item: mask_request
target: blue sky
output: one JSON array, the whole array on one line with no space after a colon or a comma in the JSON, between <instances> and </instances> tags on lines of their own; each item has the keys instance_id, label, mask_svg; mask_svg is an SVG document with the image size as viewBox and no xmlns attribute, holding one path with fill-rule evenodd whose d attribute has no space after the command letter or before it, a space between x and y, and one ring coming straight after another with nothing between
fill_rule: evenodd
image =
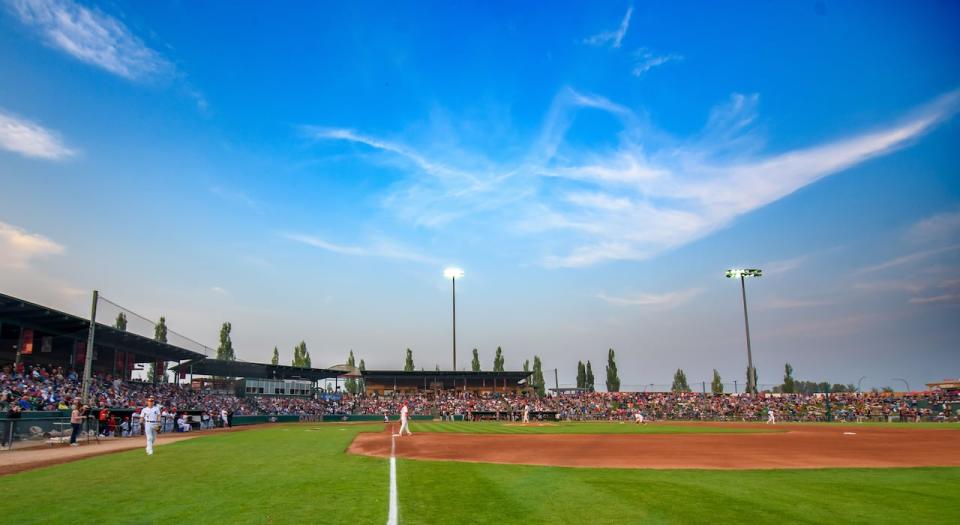
<instances>
[{"instance_id":1,"label":"blue sky","mask_svg":"<svg viewBox=\"0 0 960 525\"><path fill-rule=\"evenodd\" d=\"M229 319L240 358L266 361L276 344L287 361L297 341L305 338L316 365L343 362L350 348L375 368L400 367L404 348L412 347L418 367L449 366L449 284L441 276L445 265L461 265L467 274L458 284L458 364L466 365L475 346L487 368L499 344L513 369L536 354L569 385L579 360L592 359L600 382L607 348L616 348L624 388L667 383L678 366L694 381L708 380L715 367L728 382L746 376L739 287L722 276L728 267L756 266L767 272L748 286L759 383L778 383L788 360L799 378L897 386L894 376L917 384L960 374L960 190L957 111L960 107L960 7L953 3L825 2L654 5L646 3L291 3L284 6L3 0L0 20L0 290L83 314L91 289L154 319L164 314L172 328L214 347L220 323Z\"/></svg>"}]
</instances>

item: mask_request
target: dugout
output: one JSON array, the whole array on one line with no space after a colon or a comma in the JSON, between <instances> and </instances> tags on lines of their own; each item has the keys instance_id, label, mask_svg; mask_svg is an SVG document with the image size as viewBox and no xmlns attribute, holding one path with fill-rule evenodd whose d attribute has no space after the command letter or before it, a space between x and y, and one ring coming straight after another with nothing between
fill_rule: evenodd
<instances>
[{"instance_id":1,"label":"dugout","mask_svg":"<svg viewBox=\"0 0 960 525\"><path fill-rule=\"evenodd\" d=\"M0 363L15 363L60 366L73 369L80 373L84 365L90 320L15 297L0 293ZM161 361L177 361L204 358L203 354L99 323L95 324L92 368L93 372L129 380L136 364Z\"/></svg>"},{"instance_id":2,"label":"dugout","mask_svg":"<svg viewBox=\"0 0 960 525\"><path fill-rule=\"evenodd\" d=\"M527 382L532 372L514 371L493 372L489 371L474 372L470 371L408 371L368 370L362 372L364 391L368 394L388 395L394 393L411 393L441 391L464 391L478 394L497 393L519 394L529 388Z\"/></svg>"}]
</instances>

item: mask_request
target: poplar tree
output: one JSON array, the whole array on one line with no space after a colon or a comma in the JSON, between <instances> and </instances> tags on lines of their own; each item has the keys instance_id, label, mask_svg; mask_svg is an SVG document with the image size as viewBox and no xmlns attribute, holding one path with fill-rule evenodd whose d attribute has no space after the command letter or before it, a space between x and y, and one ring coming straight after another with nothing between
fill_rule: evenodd
<instances>
[{"instance_id":1,"label":"poplar tree","mask_svg":"<svg viewBox=\"0 0 960 525\"><path fill-rule=\"evenodd\" d=\"M538 396L545 396L545 384L542 371L542 363L540 357L535 355L533 365L533 379L532 377L533 386ZM525 371L527 365L530 361L525 362Z\"/></svg>"},{"instance_id":2,"label":"poplar tree","mask_svg":"<svg viewBox=\"0 0 960 525\"><path fill-rule=\"evenodd\" d=\"M784 380L782 388L782 392L787 393L795 393L795 382L792 375L793 367L789 363L785 363L785 373Z\"/></svg>"},{"instance_id":3,"label":"poplar tree","mask_svg":"<svg viewBox=\"0 0 960 525\"><path fill-rule=\"evenodd\" d=\"M683 370L678 368L674 376L673 383L671 387L671 391L676 392L691 392L689 385L688 385L686 376Z\"/></svg>"},{"instance_id":4,"label":"poplar tree","mask_svg":"<svg viewBox=\"0 0 960 525\"><path fill-rule=\"evenodd\" d=\"M412 350L408 348L406 350L406 355L404 367L404 372L410 372L415 370L414 365L412 354Z\"/></svg>"},{"instance_id":5,"label":"poplar tree","mask_svg":"<svg viewBox=\"0 0 960 525\"><path fill-rule=\"evenodd\" d=\"M348 378L345 382L345 388L348 393L352 394L356 394L358 385L356 380L352 378ZM354 368L355 366L355 358L351 349L346 363L349 367Z\"/></svg>"},{"instance_id":6,"label":"poplar tree","mask_svg":"<svg viewBox=\"0 0 960 525\"><path fill-rule=\"evenodd\" d=\"M275 345L275 347L273 351L273 355L271 360L271 364L274 365L279 365L279 354L278 349Z\"/></svg>"},{"instance_id":7,"label":"poplar tree","mask_svg":"<svg viewBox=\"0 0 960 525\"><path fill-rule=\"evenodd\" d=\"M586 388L586 372L584 363L582 361L578 361L578 367L576 381L576 388Z\"/></svg>"},{"instance_id":8,"label":"poplar tree","mask_svg":"<svg viewBox=\"0 0 960 525\"><path fill-rule=\"evenodd\" d=\"M594 392L595 388L594 375L592 369L591 362L588 360L586 364L586 379L585 388L587 388L589 392Z\"/></svg>"},{"instance_id":9,"label":"poplar tree","mask_svg":"<svg viewBox=\"0 0 960 525\"><path fill-rule=\"evenodd\" d=\"M232 325L228 322L224 322L221 327L219 339L219 345L217 351L217 359L222 360L231 361L235 361L235 354L232 344L231 335Z\"/></svg>"},{"instance_id":10,"label":"poplar tree","mask_svg":"<svg viewBox=\"0 0 960 525\"><path fill-rule=\"evenodd\" d=\"M166 382L166 361L158 361L156 362L152 362L148 370L148 380L153 383L162 382ZM155 341L163 343L167 343L167 328L165 322L165 317L161 316L159 321L155 326Z\"/></svg>"},{"instance_id":11,"label":"poplar tree","mask_svg":"<svg viewBox=\"0 0 960 525\"><path fill-rule=\"evenodd\" d=\"M478 353L478 349L474 348L473 351L473 356L471 366L473 372L481 372L481 366L479 357Z\"/></svg>"},{"instance_id":12,"label":"poplar tree","mask_svg":"<svg viewBox=\"0 0 960 525\"><path fill-rule=\"evenodd\" d=\"M493 369L494 372L504 372L504 363L505 361L502 354L502 349L498 345L495 355Z\"/></svg>"},{"instance_id":13,"label":"poplar tree","mask_svg":"<svg viewBox=\"0 0 960 525\"><path fill-rule=\"evenodd\" d=\"M723 394L724 390L724 387L722 383L721 377L717 370L713 368L713 377L711 385L711 390L713 394Z\"/></svg>"},{"instance_id":14,"label":"poplar tree","mask_svg":"<svg viewBox=\"0 0 960 525\"><path fill-rule=\"evenodd\" d=\"M127 327L127 320L126 316L124 312L119 312L116 319L115 324L115 328L122 331L126 331Z\"/></svg>"},{"instance_id":15,"label":"poplar tree","mask_svg":"<svg viewBox=\"0 0 960 525\"><path fill-rule=\"evenodd\" d=\"M606 369L607 378L606 382L607 392L618 392L620 388L620 380L618 376L617 366L615 360L615 351L611 348L608 352L608 363Z\"/></svg>"}]
</instances>

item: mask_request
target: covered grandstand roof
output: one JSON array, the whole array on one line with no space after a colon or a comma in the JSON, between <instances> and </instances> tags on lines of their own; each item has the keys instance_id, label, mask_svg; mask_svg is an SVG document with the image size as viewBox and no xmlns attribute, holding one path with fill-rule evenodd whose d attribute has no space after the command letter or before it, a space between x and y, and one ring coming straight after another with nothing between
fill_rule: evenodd
<instances>
[{"instance_id":1,"label":"covered grandstand roof","mask_svg":"<svg viewBox=\"0 0 960 525\"><path fill-rule=\"evenodd\" d=\"M441 383L443 388L456 388L464 385L501 384L518 385L524 382L533 372L513 371L494 372L490 371L441 371L431 370L409 371L383 370L367 370L362 373L363 379L369 383L392 384L399 386L415 386L424 384Z\"/></svg>"},{"instance_id":2,"label":"covered grandstand roof","mask_svg":"<svg viewBox=\"0 0 960 525\"><path fill-rule=\"evenodd\" d=\"M225 360L208 358L187 362L171 368L177 372L190 373L202 375L267 379L299 379L315 381L342 376L342 372L336 370L309 368Z\"/></svg>"},{"instance_id":3,"label":"covered grandstand roof","mask_svg":"<svg viewBox=\"0 0 960 525\"><path fill-rule=\"evenodd\" d=\"M89 329L90 320L4 294L0 293L0 322L12 324L58 336L66 336L85 339ZM203 354L166 343L161 343L150 338L97 323L95 331L95 346L112 348L125 352L132 352L140 356L155 360L176 361L203 358Z\"/></svg>"}]
</instances>

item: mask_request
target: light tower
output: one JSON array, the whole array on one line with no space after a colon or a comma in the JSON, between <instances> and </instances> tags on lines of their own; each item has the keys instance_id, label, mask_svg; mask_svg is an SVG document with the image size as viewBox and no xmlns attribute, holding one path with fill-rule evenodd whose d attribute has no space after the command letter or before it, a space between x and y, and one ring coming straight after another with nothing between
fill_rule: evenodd
<instances>
[{"instance_id":1,"label":"light tower","mask_svg":"<svg viewBox=\"0 0 960 525\"><path fill-rule=\"evenodd\" d=\"M462 269L454 267L449 267L444 270L444 277L451 279L452 285L452 338L453 360L453 371L457 371L456 362L456 288L455 284L457 278L462 278L464 274Z\"/></svg>"},{"instance_id":2,"label":"light tower","mask_svg":"<svg viewBox=\"0 0 960 525\"><path fill-rule=\"evenodd\" d=\"M753 366L747 306L745 287L745 277L762 277L762 269L728 269L725 274L727 278L739 278L741 282L747 347L748 367L747 371L748 377L747 392L753 394L757 394L756 375L755 370Z\"/></svg>"}]
</instances>

